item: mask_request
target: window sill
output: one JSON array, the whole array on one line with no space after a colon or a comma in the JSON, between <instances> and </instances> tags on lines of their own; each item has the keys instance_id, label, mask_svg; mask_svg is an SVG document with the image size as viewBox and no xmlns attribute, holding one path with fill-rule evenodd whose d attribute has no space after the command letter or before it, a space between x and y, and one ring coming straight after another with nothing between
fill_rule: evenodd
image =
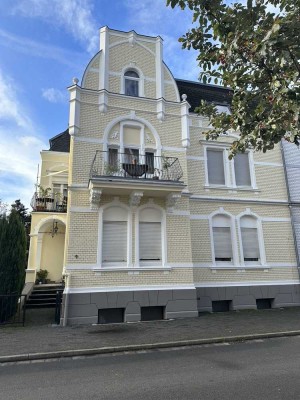
<instances>
[{"instance_id":1,"label":"window sill","mask_svg":"<svg viewBox=\"0 0 300 400\"><path fill-rule=\"evenodd\" d=\"M153 271L171 271L173 267L155 266L142 266L138 267L98 267L93 268L93 271L98 272L134 272Z\"/></svg>"},{"instance_id":2,"label":"window sill","mask_svg":"<svg viewBox=\"0 0 300 400\"><path fill-rule=\"evenodd\" d=\"M264 270L270 269L273 267L261 265L256 264L244 265L226 265L222 264L224 265L217 265L208 267L212 270L251 270L255 269Z\"/></svg>"},{"instance_id":3,"label":"window sill","mask_svg":"<svg viewBox=\"0 0 300 400\"><path fill-rule=\"evenodd\" d=\"M244 191L251 192L260 192L260 190L256 188L250 187L231 187L227 186L211 185L204 185L204 189L218 190L222 190L230 192Z\"/></svg>"}]
</instances>

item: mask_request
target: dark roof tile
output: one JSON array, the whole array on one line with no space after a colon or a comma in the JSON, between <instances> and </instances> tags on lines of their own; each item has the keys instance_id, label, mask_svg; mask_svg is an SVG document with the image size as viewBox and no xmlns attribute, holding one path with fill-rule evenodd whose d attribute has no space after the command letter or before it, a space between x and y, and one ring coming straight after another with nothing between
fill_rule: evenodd
<instances>
[{"instance_id":1,"label":"dark roof tile","mask_svg":"<svg viewBox=\"0 0 300 400\"><path fill-rule=\"evenodd\" d=\"M210 103L214 103L217 105L225 105L230 106L232 90L221 86L211 85L195 82L177 79L175 79L179 91L180 97L184 94L186 94L188 103L191 105L190 111L194 111L196 107L200 106L200 101L204 100Z\"/></svg>"},{"instance_id":2,"label":"dark roof tile","mask_svg":"<svg viewBox=\"0 0 300 400\"><path fill-rule=\"evenodd\" d=\"M65 131L57 135L49 140L50 146L49 151L65 152L69 152L70 150L70 138L69 131L67 128Z\"/></svg>"}]
</instances>

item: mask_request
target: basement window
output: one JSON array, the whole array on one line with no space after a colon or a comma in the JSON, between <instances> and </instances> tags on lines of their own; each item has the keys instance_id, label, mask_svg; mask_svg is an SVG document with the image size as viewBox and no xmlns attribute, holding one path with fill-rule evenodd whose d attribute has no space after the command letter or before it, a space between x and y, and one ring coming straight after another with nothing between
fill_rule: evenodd
<instances>
[{"instance_id":1,"label":"basement window","mask_svg":"<svg viewBox=\"0 0 300 400\"><path fill-rule=\"evenodd\" d=\"M99 309L98 312L98 324L102 324L119 323L123 323L124 321L125 308L111 308L109 309Z\"/></svg>"},{"instance_id":2,"label":"basement window","mask_svg":"<svg viewBox=\"0 0 300 400\"><path fill-rule=\"evenodd\" d=\"M263 299L256 299L257 310L258 309L271 309L272 307L272 303L274 299L270 298L265 298Z\"/></svg>"},{"instance_id":3,"label":"basement window","mask_svg":"<svg viewBox=\"0 0 300 400\"><path fill-rule=\"evenodd\" d=\"M221 300L219 301L212 301L212 311L215 312L227 312L231 310L231 305L232 301L230 300Z\"/></svg>"},{"instance_id":4,"label":"basement window","mask_svg":"<svg viewBox=\"0 0 300 400\"><path fill-rule=\"evenodd\" d=\"M164 319L165 311L165 307L161 306L151 306L149 307L141 307L141 321L147 321L162 320Z\"/></svg>"}]
</instances>

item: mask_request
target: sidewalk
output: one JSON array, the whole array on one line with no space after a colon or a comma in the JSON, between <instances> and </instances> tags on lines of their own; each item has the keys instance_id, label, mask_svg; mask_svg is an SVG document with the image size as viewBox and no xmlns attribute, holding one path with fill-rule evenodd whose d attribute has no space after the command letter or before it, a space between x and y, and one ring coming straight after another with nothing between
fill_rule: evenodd
<instances>
[{"instance_id":1,"label":"sidewalk","mask_svg":"<svg viewBox=\"0 0 300 400\"><path fill-rule=\"evenodd\" d=\"M6 356L18 356L11 359L15 361L23 359L46 358L89 354L93 354L92 349L97 349L94 353L131 350L154 347L166 347L191 344L209 343L239 340L254 338L261 334L267 335L280 333L280 336L295 335L300 334L300 308L289 308L285 309L259 310L208 314L200 314L200 318L191 318L167 321L161 321L112 325L62 327L51 324L54 318L54 311L46 309L42 310L28 310L26 327L8 326L0 327L0 362L4 362ZM34 356L35 353L54 353L46 355ZM113 347L114 349L103 349Z\"/></svg>"}]
</instances>

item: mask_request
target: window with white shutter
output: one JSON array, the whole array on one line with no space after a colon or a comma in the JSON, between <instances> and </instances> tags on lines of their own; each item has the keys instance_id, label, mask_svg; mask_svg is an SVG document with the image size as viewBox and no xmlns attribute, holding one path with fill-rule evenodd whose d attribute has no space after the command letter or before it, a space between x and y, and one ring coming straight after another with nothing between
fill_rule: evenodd
<instances>
[{"instance_id":1,"label":"window with white shutter","mask_svg":"<svg viewBox=\"0 0 300 400\"><path fill-rule=\"evenodd\" d=\"M236 186L245 186L250 187L251 185L251 179L249 161L249 157L248 153L240 153L235 155L234 160L234 164L235 176Z\"/></svg>"},{"instance_id":2,"label":"window with white shutter","mask_svg":"<svg viewBox=\"0 0 300 400\"><path fill-rule=\"evenodd\" d=\"M213 217L212 225L213 223L212 230L213 234L214 254L216 262L232 262L233 256L232 244L231 229L231 222L230 218L224 215L217 215Z\"/></svg>"},{"instance_id":3,"label":"window with white shutter","mask_svg":"<svg viewBox=\"0 0 300 400\"><path fill-rule=\"evenodd\" d=\"M113 206L104 210L103 215L102 240L102 263L119 263L121 265L127 262L127 252L128 234L127 223L128 216L127 210L117 206Z\"/></svg>"},{"instance_id":4,"label":"window with white shutter","mask_svg":"<svg viewBox=\"0 0 300 400\"><path fill-rule=\"evenodd\" d=\"M210 184L221 185L225 185L225 181L224 160L224 154L223 150L211 149L207 149L207 163L208 183Z\"/></svg>"},{"instance_id":5,"label":"window with white shutter","mask_svg":"<svg viewBox=\"0 0 300 400\"><path fill-rule=\"evenodd\" d=\"M139 260L143 262L156 262L161 262L162 258L162 214L160 210L153 208L149 207L142 210L139 215Z\"/></svg>"},{"instance_id":6,"label":"window with white shutter","mask_svg":"<svg viewBox=\"0 0 300 400\"><path fill-rule=\"evenodd\" d=\"M243 257L245 262L256 262L260 261L260 253L258 236L257 221L256 217L249 216L245 216L241 218L240 223L242 243L243 253Z\"/></svg>"}]
</instances>

